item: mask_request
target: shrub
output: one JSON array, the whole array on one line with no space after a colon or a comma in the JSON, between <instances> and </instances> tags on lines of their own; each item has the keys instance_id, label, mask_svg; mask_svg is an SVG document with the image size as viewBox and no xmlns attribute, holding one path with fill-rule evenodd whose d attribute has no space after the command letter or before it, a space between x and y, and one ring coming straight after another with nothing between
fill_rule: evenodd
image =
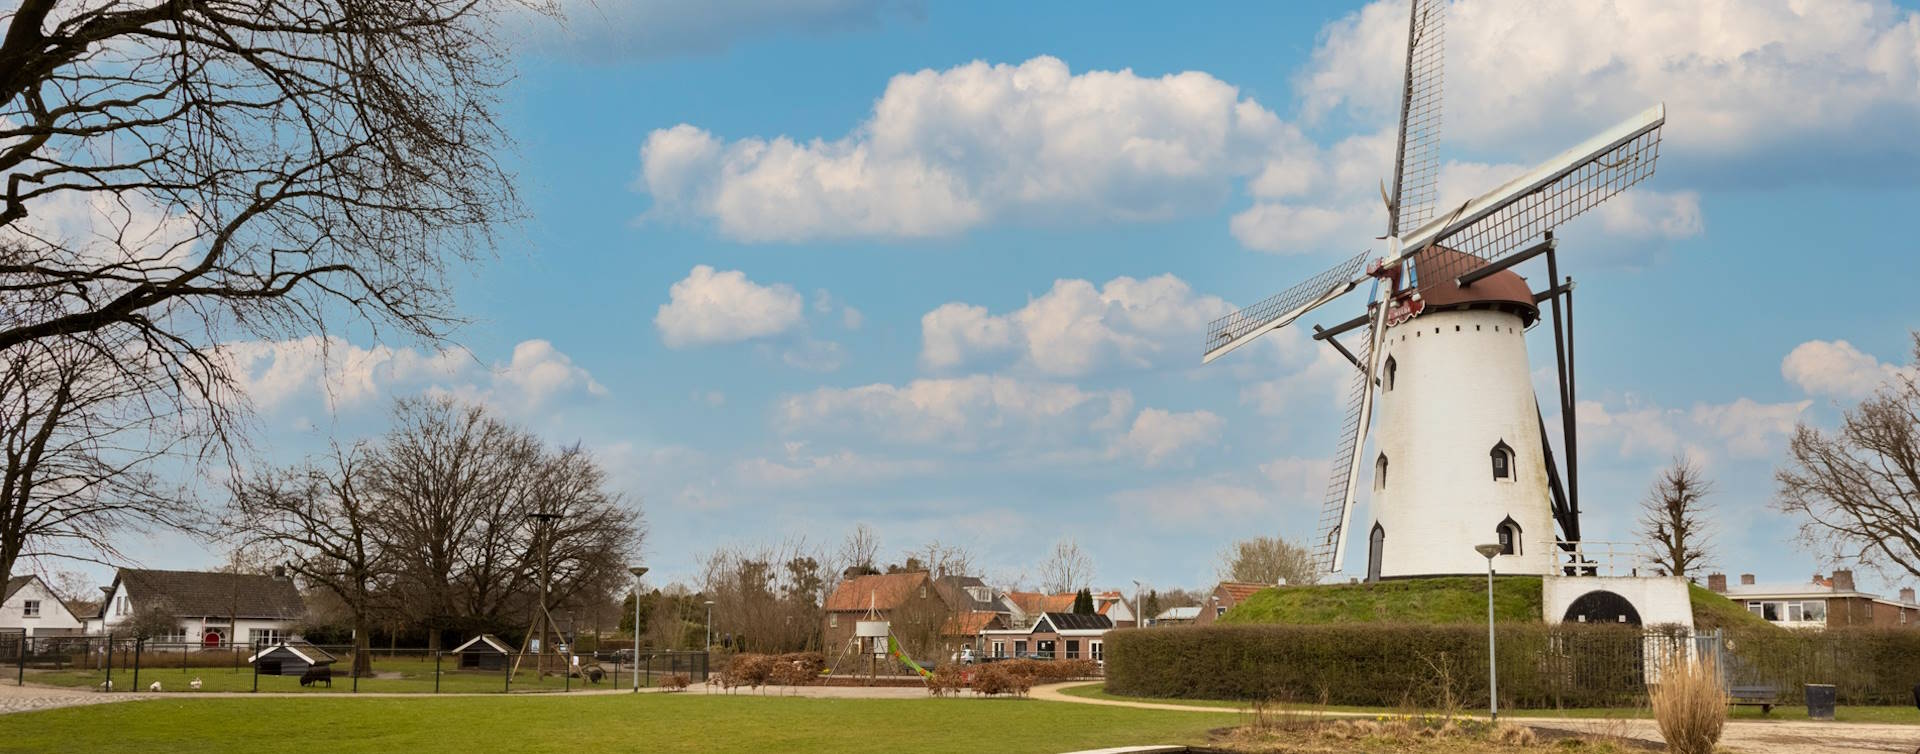
<instances>
[{"instance_id":1,"label":"shrub","mask_svg":"<svg viewBox=\"0 0 1920 754\"><path fill-rule=\"evenodd\" d=\"M825 667L824 657L817 653L791 653L772 658L769 679L771 683L784 686L806 686L815 684Z\"/></svg>"},{"instance_id":2,"label":"shrub","mask_svg":"<svg viewBox=\"0 0 1920 754\"><path fill-rule=\"evenodd\" d=\"M1033 676L1018 671L1007 662L989 664L976 671L973 675L972 690L978 694L990 696L1005 694L1025 696L1031 688Z\"/></svg>"},{"instance_id":3,"label":"shrub","mask_svg":"<svg viewBox=\"0 0 1920 754\"><path fill-rule=\"evenodd\" d=\"M1662 666L1659 681L1650 691L1650 703L1668 750L1676 754L1712 754L1721 735L1727 714L1727 696L1721 684L1718 670L1709 662L1692 662L1684 653L1675 653L1668 656Z\"/></svg>"},{"instance_id":4,"label":"shrub","mask_svg":"<svg viewBox=\"0 0 1920 754\"><path fill-rule=\"evenodd\" d=\"M771 680L775 665L775 658L767 655L742 653L735 655L729 659L725 667L723 685L729 688L743 686L757 689Z\"/></svg>"},{"instance_id":5,"label":"shrub","mask_svg":"<svg viewBox=\"0 0 1920 754\"><path fill-rule=\"evenodd\" d=\"M691 678L686 674L682 674L677 673L663 677L659 685L668 691L684 691L691 685Z\"/></svg>"},{"instance_id":6,"label":"shrub","mask_svg":"<svg viewBox=\"0 0 1920 754\"><path fill-rule=\"evenodd\" d=\"M968 670L960 666L949 664L938 666L931 677L926 679L926 685L930 694L936 697L955 696L962 690L969 688L971 681Z\"/></svg>"}]
</instances>

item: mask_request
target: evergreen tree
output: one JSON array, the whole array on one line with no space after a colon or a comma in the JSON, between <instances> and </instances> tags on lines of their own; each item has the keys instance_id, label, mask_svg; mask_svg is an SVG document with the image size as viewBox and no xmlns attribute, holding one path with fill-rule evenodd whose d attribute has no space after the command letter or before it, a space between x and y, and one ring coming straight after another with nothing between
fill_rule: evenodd
<instances>
[{"instance_id":1,"label":"evergreen tree","mask_svg":"<svg viewBox=\"0 0 1920 754\"><path fill-rule=\"evenodd\" d=\"M1076 593L1072 609L1073 614L1086 615L1092 615L1096 613L1096 607L1090 589L1083 588Z\"/></svg>"}]
</instances>

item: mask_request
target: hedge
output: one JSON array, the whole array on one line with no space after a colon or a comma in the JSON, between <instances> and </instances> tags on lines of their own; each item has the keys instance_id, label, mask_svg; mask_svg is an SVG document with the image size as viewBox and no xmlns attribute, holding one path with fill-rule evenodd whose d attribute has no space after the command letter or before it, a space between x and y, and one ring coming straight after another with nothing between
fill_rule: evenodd
<instances>
[{"instance_id":1,"label":"hedge","mask_svg":"<svg viewBox=\"0 0 1920 754\"><path fill-rule=\"evenodd\" d=\"M1115 630L1105 637L1107 691L1117 694L1152 697L1257 700L1436 709L1451 705L1477 707L1486 701L1487 633L1483 625L1224 625ZM1645 700L1646 664L1687 641L1683 635L1625 626L1580 624L1501 624L1498 630L1499 695L1502 706L1537 708L1636 706ZM1908 697L1920 676L1920 631L1893 629L1837 629L1823 633L1769 631L1728 632L1727 660L1734 683L1773 685L1785 700L1798 698L1800 683L1836 683L1843 704L1893 703Z\"/></svg>"}]
</instances>

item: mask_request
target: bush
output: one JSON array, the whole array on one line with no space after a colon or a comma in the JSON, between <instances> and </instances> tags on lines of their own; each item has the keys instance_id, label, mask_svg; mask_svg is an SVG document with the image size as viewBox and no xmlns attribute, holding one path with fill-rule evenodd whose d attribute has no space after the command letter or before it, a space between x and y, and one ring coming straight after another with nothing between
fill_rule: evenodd
<instances>
[{"instance_id":1,"label":"bush","mask_svg":"<svg viewBox=\"0 0 1920 754\"><path fill-rule=\"evenodd\" d=\"M969 672L965 667L946 663L936 668L932 676L926 679L926 685L930 694L936 697L955 696L962 690L969 688L971 683Z\"/></svg>"},{"instance_id":2,"label":"bush","mask_svg":"<svg viewBox=\"0 0 1920 754\"><path fill-rule=\"evenodd\" d=\"M745 686L756 689L767 684L772 678L775 666L775 658L767 655L742 653L734 655L726 662L722 683L726 688Z\"/></svg>"},{"instance_id":3,"label":"bush","mask_svg":"<svg viewBox=\"0 0 1920 754\"><path fill-rule=\"evenodd\" d=\"M1719 671L1709 662L1693 662L1681 651L1669 655L1662 665L1658 683L1650 690L1650 703L1663 738L1672 754L1712 754L1721 735L1727 715L1727 695L1721 685Z\"/></svg>"},{"instance_id":4,"label":"bush","mask_svg":"<svg viewBox=\"0 0 1920 754\"><path fill-rule=\"evenodd\" d=\"M774 684L784 686L804 686L816 684L825 666L824 657L817 653L791 653L772 658L769 681Z\"/></svg>"},{"instance_id":5,"label":"bush","mask_svg":"<svg viewBox=\"0 0 1920 754\"><path fill-rule=\"evenodd\" d=\"M677 692L686 690L691 684L691 679L687 674L675 673L662 678L660 685L664 690Z\"/></svg>"},{"instance_id":6,"label":"bush","mask_svg":"<svg viewBox=\"0 0 1920 754\"><path fill-rule=\"evenodd\" d=\"M1912 702L1912 685L1920 676L1920 632L1909 628L1838 627L1819 631L1783 630L1771 625L1727 631L1727 658L1729 683L1738 686L1772 686L1785 697L1797 695L1804 684L1835 684L1839 704L1859 705L1904 705Z\"/></svg>"},{"instance_id":7,"label":"bush","mask_svg":"<svg viewBox=\"0 0 1920 754\"><path fill-rule=\"evenodd\" d=\"M973 673L972 690L978 694L990 696L1005 694L1025 696L1031 688L1033 676L1023 672L1018 672L1011 661L986 664Z\"/></svg>"}]
</instances>

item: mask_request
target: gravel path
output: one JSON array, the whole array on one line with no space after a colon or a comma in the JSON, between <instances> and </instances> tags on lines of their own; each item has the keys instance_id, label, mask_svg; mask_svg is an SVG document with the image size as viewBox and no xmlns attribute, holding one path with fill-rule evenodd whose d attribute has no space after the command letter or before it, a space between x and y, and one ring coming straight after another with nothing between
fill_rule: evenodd
<instances>
[{"instance_id":1,"label":"gravel path","mask_svg":"<svg viewBox=\"0 0 1920 754\"><path fill-rule=\"evenodd\" d=\"M18 686L4 682L0 687L0 715L65 707L119 702L161 697L153 694L120 693L110 694L85 690L36 686Z\"/></svg>"},{"instance_id":2,"label":"gravel path","mask_svg":"<svg viewBox=\"0 0 1920 754\"><path fill-rule=\"evenodd\" d=\"M1824 754L1838 752L1893 752L1899 754L1920 754L1920 726L1870 723L1825 723L1802 721L1728 721L1720 744L1729 750L1751 754ZM1661 744L1662 740L1654 721L1641 719L1520 718L1509 718L1529 725L1572 731L1586 735L1627 737ZM1062 689L1087 684L1076 682L1034 687L1031 698L1048 701L1196 712L1234 712L1227 708L1087 698L1060 693ZM1364 713L1319 713L1329 717L1348 716L1372 717Z\"/></svg>"}]
</instances>

